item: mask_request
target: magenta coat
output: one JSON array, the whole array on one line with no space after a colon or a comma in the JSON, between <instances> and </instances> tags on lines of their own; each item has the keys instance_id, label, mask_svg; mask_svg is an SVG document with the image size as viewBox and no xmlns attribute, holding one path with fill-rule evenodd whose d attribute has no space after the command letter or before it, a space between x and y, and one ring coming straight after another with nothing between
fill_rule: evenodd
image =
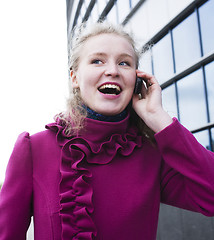
<instances>
[{"instance_id":1,"label":"magenta coat","mask_svg":"<svg viewBox=\"0 0 214 240\"><path fill-rule=\"evenodd\" d=\"M87 131L83 131L78 137L66 137L62 127L56 123L49 124L46 130L31 136L27 133L21 134L16 143L7 168L6 177L0 196L0 240L24 240L32 217L34 217L35 240L68 240L75 239L118 240L155 240L157 227L159 207L160 202L199 212L208 216L214 216L214 153L203 148L187 130L175 119L171 125L155 135L157 146L152 145L147 139L137 134L137 130L134 126L130 126L128 117L120 122L112 123L87 119Z\"/></svg>"}]
</instances>

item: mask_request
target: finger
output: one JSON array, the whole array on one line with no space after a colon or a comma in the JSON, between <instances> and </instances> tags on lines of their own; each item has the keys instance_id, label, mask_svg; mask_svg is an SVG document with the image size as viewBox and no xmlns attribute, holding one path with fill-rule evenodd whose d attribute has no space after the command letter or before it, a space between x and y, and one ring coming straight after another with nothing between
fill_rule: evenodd
<instances>
[{"instance_id":1,"label":"finger","mask_svg":"<svg viewBox=\"0 0 214 240\"><path fill-rule=\"evenodd\" d=\"M146 84L147 88L153 85L154 84L158 84L159 86L159 84L155 77L154 76L154 75L141 71L137 70L136 71L137 76L143 78L143 79Z\"/></svg>"},{"instance_id":2,"label":"finger","mask_svg":"<svg viewBox=\"0 0 214 240\"><path fill-rule=\"evenodd\" d=\"M137 104L143 100L142 98L142 95L140 94L134 94L132 98L132 105L135 110L137 109L135 108L139 105Z\"/></svg>"}]
</instances>

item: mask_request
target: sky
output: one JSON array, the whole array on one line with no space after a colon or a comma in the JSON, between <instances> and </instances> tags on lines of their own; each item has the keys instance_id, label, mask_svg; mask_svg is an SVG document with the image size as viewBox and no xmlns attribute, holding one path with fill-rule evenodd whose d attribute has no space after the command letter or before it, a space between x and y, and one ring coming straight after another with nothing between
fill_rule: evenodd
<instances>
[{"instance_id":1,"label":"sky","mask_svg":"<svg viewBox=\"0 0 214 240\"><path fill-rule=\"evenodd\" d=\"M61 111L65 110L65 103L68 91L67 46L66 1L52 0L9 0L11 1L0 0L0 98L0 124L1 128L0 143L0 183L2 183L5 177L5 170L16 140L19 134L25 131L29 132L31 135L45 129L45 124L52 122L55 114Z\"/></svg>"}]
</instances>

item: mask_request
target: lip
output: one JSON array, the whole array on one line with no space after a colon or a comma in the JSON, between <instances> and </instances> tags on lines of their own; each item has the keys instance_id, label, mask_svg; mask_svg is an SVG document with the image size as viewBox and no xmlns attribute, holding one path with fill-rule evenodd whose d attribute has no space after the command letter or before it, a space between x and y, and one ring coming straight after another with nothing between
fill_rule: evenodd
<instances>
[{"instance_id":1,"label":"lip","mask_svg":"<svg viewBox=\"0 0 214 240\"><path fill-rule=\"evenodd\" d=\"M122 93L122 89L121 85L116 82L106 82L102 83L99 87L98 85L98 89L104 85L109 84L115 85L120 87Z\"/></svg>"},{"instance_id":2,"label":"lip","mask_svg":"<svg viewBox=\"0 0 214 240\"><path fill-rule=\"evenodd\" d=\"M113 100L119 98L121 94L122 90L122 89L121 85L115 82L105 82L101 84L98 88L98 89L102 86L108 84L110 84L115 85L120 87L121 91L118 95L110 94L105 94L101 92L98 90L99 94L101 94L103 98L107 99L108 100Z\"/></svg>"},{"instance_id":3,"label":"lip","mask_svg":"<svg viewBox=\"0 0 214 240\"><path fill-rule=\"evenodd\" d=\"M120 97L120 94L116 95L112 94L106 94L99 92L102 96L103 98L107 99L112 100L116 99Z\"/></svg>"}]
</instances>

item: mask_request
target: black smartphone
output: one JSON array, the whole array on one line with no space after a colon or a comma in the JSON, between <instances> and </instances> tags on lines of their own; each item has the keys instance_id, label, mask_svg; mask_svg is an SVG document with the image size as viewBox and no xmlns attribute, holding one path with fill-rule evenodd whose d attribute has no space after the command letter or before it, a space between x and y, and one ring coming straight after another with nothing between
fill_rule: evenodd
<instances>
[{"instance_id":1,"label":"black smartphone","mask_svg":"<svg viewBox=\"0 0 214 240\"><path fill-rule=\"evenodd\" d=\"M136 94L140 94L142 89L143 79L139 77L136 77L136 80L134 92Z\"/></svg>"}]
</instances>

